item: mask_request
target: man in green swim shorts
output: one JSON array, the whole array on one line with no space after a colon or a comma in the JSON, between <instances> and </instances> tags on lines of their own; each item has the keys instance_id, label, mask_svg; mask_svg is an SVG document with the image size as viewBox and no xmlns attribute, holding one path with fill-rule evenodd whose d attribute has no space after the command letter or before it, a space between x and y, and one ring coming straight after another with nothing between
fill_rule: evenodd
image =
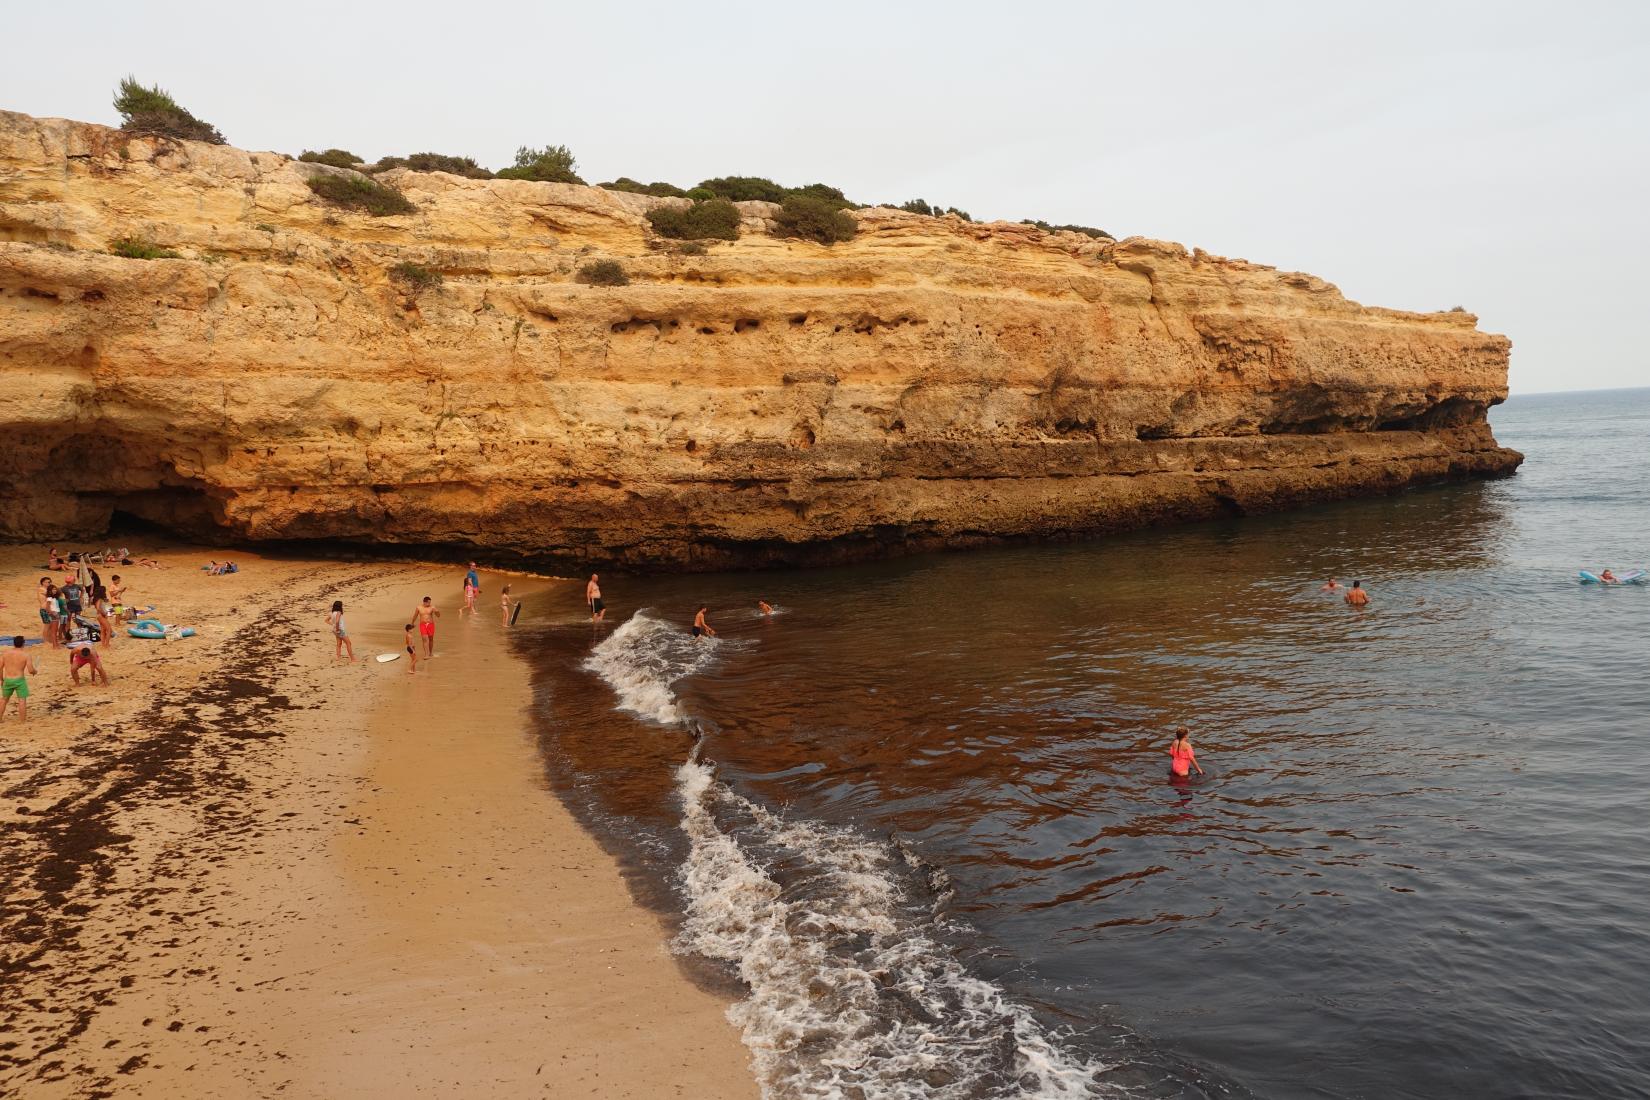
<instances>
[{"instance_id":1,"label":"man in green swim shorts","mask_svg":"<svg viewBox=\"0 0 1650 1100\"><path fill-rule=\"evenodd\" d=\"M29 693L28 676L39 671L32 656L24 652L25 639L21 634L13 637L11 647L0 653L0 719L3 719L12 699L17 698L19 721L26 721L26 710Z\"/></svg>"}]
</instances>

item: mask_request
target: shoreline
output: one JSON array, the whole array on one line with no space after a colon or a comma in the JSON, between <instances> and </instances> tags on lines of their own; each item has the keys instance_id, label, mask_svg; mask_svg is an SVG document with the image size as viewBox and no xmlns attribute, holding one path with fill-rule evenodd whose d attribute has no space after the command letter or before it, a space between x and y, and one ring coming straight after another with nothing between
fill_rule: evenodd
<instances>
[{"instance_id":1,"label":"shoreline","mask_svg":"<svg viewBox=\"0 0 1650 1100\"><path fill-rule=\"evenodd\" d=\"M486 575L475 619L457 616L456 570L431 566L263 558L237 551L242 573L210 580L193 565L222 551L173 546L159 553L166 570L120 569L141 603L157 602L167 620L196 624L198 638L154 643L120 637L107 655L112 688L68 687L60 654L31 646L41 664L28 723L0 723L0 829L15 858L1 874L7 947L0 959L0 1028L15 1038L0 1053L0 1089L40 1097L119 1095L400 1096L423 1089L467 1095L757 1096L747 1053L724 1015L728 1004L694 982L665 947L660 917L631 897L619 866L553 791L527 725L528 676L496 623L499 575ZM435 662L376 664L373 653L399 650L405 611L425 592L445 605ZM7 636L33 614L35 548L0 547ZM344 599L358 663L334 662L321 617L332 598ZM516 594L541 600L558 582L511 577Z\"/></svg>"}]
</instances>

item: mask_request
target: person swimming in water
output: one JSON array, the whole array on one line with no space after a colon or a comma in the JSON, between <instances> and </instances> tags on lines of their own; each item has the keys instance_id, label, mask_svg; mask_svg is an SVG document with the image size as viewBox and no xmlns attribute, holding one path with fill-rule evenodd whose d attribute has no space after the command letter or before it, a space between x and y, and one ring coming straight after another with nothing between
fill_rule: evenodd
<instances>
[{"instance_id":1,"label":"person swimming in water","mask_svg":"<svg viewBox=\"0 0 1650 1100\"><path fill-rule=\"evenodd\" d=\"M1197 762L1195 754L1189 738L1189 731L1185 725L1177 728L1170 750L1172 775L1179 777L1188 777L1191 769L1195 768L1200 776L1205 773Z\"/></svg>"},{"instance_id":2,"label":"person swimming in water","mask_svg":"<svg viewBox=\"0 0 1650 1100\"><path fill-rule=\"evenodd\" d=\"M705 617L708 605L701 605L697 611L692 629L692 636L696 639L703 637L716 637L716 631L707 624Z\"/></svg>"},{"instance_id":3,"label":"person swimming in water","mask_svg":"<svg viewBox=\"0 0 1650 1100\"><path fill-rule=\"evenodd\" d=\"M764 616L771 616L774 611L773 607L764 600L759 599L758 603L759 607L759 612Z\"/></svg>"},{"instance_id":4,"label":"person swimming in water","mask_svg":"<svg viewBox=\"0 0 1650 1100\"><path fill-rule=\"evenodd\" d=\"M1360 609L1366 606L1369 601L1368 592L1361 587L1361 581L1355 580L1347 591L1344 597L1346 603L1353 608Z\"/></svg>"},{"instance_id":5,"label":"person swimming in water","mask_svg":"<svg viewBox=\"0 0 1650 1100\"><path fill-rule=\"evenodd\" d=\"M1613 584L1620 583L1618 579L1609 568L1605 568L1600 575L1600 582L1607 584Z\"/></svg>"},{"instance_id":6,"label":"person swimming in water","mask_svg":"<svg viewBox=\"0 0 1650 1100\"><path fill-rule=\"evenodd\" d=\"M1341 590L1343 586L1338 582L1336 578L1332 577L1321 587L1320 591L1325 592L1333 592Z\"/></svg>"}]
</instances>

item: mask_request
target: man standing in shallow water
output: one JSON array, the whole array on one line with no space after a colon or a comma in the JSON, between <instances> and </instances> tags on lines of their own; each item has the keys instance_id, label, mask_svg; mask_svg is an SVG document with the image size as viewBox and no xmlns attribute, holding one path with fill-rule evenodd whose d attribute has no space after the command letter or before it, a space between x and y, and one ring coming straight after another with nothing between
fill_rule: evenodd
<instances>
[{"instance_id":1,"label":"man standing in shallow water","mask_svg":"<svg viewBox=\"0 0 1650 1100\"><path fill-rule=\"evenodd\" d=\"M435 620L442 613L434 607L431 597L425 596L419 605L415 606L414 621L421 637L426 660L434 657Z\"/></svg>"},{"instance_id":2,"label":"man standing in shallow water","mask_svg":"<svg viewBox=\"0 0 1650 1100\"><path fill-rule=\"evenodd\" d=\"M1361 586L1361 581L1355 580L1347 591L1344 598L1346 603L1353 608L1360 609L1364 608L1368 602L1368 593Z\"/></svg>"},{"instance_id":3,"label":"man standing in shallow water","mask_svg":"<svg viewBox=\"0 0 1650 1100\"><path fill-rule=\"evenodd\" d=\"M0 653L0 719L2 719L14 696L17 700L19 721L26 721L26 709L29 692L28 676L40 672L32 656L24 652L25 639L21 634L13 637L11 646Z\"/></svg>"},{"instance_id":4,"label":"man standing in shallow water","mask_svg":"<svg viewBox=\"0 0 1650 1100\"><path fill-rule=\"evenodd\" d=\"M592 573L586 589L587 603L590 609L592 621L603 621L605 614L605 608L599 584L599 574Z\"/></svg>"}]
</instances>

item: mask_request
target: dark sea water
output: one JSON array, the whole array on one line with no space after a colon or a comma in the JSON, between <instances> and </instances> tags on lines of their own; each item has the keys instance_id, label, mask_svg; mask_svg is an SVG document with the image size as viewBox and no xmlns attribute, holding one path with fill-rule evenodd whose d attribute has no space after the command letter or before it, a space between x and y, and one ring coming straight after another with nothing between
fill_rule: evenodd
<instances>
[{"instance_id":1,"label":"dark sea water","mask_svg":"<svg viewBox=\"0 0 1650 1100\"><path fill-rule=\"evenodd\" d=\"M770 1096L1650 1097L1650 588L1581 586L1577 568L1650 568L1650 390L1514 398L1492 416L1500 440L1528 455L1518 477L1266 517L1145 532L1083 544L951 554L824 571L609 582L610 623L592 630L575 606L537 608L517 644L533 658L544 752L566 795L630 865L642 892L680 917L677 946L742 982L735 1012ZM1207 776L1170 782L1166 730L1188 724ZM1316 590L1328 576L1362 580L1373 598L1362 614ZM721 637L697 644L684 634L699 601ZM771 620L753 614L758 596L781 607ZM705 733L694 763L690 723Z\"/></svg>"}]
</instances>

